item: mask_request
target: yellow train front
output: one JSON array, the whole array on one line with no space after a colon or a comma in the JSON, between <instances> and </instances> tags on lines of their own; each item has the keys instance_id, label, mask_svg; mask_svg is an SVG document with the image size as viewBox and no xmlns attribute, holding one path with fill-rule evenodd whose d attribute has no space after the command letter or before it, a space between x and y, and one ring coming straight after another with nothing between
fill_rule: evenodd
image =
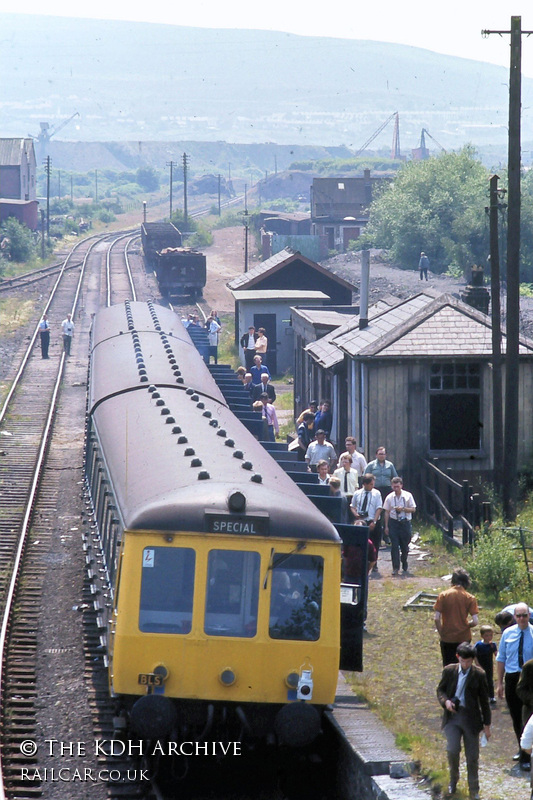
<instances>
[{"instance_id":1,"label":"yellow train front","mask_svg":"<svg viewBox=\"0 0 533 800\"><path fill-rule=\"evenodd\" d=\"M276 736L281 743L306 746L319 734L321 709L334 700L339 662L339 617L340 539L334 527L325 519L234 416L178 318L172 312L149 303L128 303L98 312L93 325L89 379L86 472L110 586L109 626L107 636L110 690L127 711L133 731L143 738L208 739L215 733L233 741Z\"/></svg>"}]
</instances>

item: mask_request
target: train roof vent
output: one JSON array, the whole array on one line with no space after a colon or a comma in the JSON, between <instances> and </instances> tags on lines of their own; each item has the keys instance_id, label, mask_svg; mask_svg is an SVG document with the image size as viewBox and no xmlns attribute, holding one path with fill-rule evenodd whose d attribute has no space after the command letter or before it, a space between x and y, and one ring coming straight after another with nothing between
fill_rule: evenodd
<instances>
[{"instance_id":1,"label":"train roof vent","mask_svg":"<svg viewBox=\"0 0 533 800\"><path fill-rule=\"evenodd\" d=\"M226 437L226 430L222 428L221 429L217 431L217 435L221 437Z\"/></svg>"},{"instance_id":2,"label":"train roof vent","mask_svg":"<svg viewBox=\"0 0 533 800\"><path fill-rule=\"evenodd\" d=\"M229 438L225 440L225 445L229 447L234 447L235 445L235 443L233 439Z\"/></svg>"},{"instance_id":3,"label":"train roof vent","mask_svg":"<svg viewBox=\"0 0 533 800\"><path fill-rule=\"evenodd\" d=\"M244 469L248 470L252 470L253 469L253 465L252 462L248 461L244 461L241 466Z\"/></svg>"},{"instance_id":4,"label":"train roof vent","mask_svg":"<svg viewBox=\"0 0 533 800\"><path fill-rule=\"evenodd\" d=\"M184 454L186 456L190 456L195 455L195 452L194 448L190 447L189 447L185 449Z\"/></svg>"},{"instance_id":5,"label":"train roof vent","mask_svg":"<svg viewBox=\"0 0 533 800\"><path fill-rule=\"evenodd\" d=\"M210 474L205 470L201 470L198 474L198 479L201 480L205 480L210 478Z\"/></svg>"},{"instance_id":6,"label":"train roof vent","mask_svg":"<svg viewBox=\"0 0 533 800\"><path fill-rule=\"evenodd\" d=\"M191 467L200 467L202 466L202 462L200 458L194 458L191 462Z\"/></svg>"},{"instance_id":7,"label":"train roof vent","mask_svg":"<svg viewBox=\"0 0 533 800\"><path fill-rule=\"evenodd\" d=\"M260 474L256 473L257 474L252 475L250 480L253 482L258 483L262 483L262 477Z\"/></svg>"},{"instance_id":8,"label":"train roof vent","mask_svg":"<svg viewBox=\"0 0 533 800\"><path fill-rule=\"evenodd\" d=\"M181 427L178 425L177 425L172 429L172 433L175 434L180 434L182 431Z\"/></svg>"}]
</instances>

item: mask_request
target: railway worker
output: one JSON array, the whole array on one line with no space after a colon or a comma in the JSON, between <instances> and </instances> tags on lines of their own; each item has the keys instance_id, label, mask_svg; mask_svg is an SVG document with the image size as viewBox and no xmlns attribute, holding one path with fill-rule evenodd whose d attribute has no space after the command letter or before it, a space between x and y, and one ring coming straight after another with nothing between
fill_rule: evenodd
<instances>
[{"instance_id":1,"label":"railway worker","mask_svg":"<svg viewBox=\"0 0 533 800\"><path fill-rule=\"evenodd\" d=\"M340 467L334 471L334 475L339 479L341 487L341 492L348 500L350 503L354 493L358 488L358 471L352 467L353 462L352 457L348 451L341 454L339 459Z\"/></svg>"},{"instance_id":2,"label":"railway worker","mask_svg":"<svg viewBox=\"0 0 533 800\"><path fill-rule=\"evenodd\" d=\"M63 345L66 356L69 356L70 354L72 339L74 331L74 324L72 321L72 316L69 312L66 318L61 324L63 336Z\"/></svg>"},{"instance_id":3,"label":"railway worker","mask_svg":"<svg viewBox=\"0 0 533 800\"><path fill-rule=\"evenodd\" d=\"M270 376L266 373L262 373L260 377L261 381L259 385L253 385L253 389L251 393L252 397L252 400L260 399L263 392L266 392L268 395L270 403L274 403L276 399L276 392L274 386L270 382Z\"/></svg>"},{"instance_id":4,"label":"railway worker","mask_svg":"<svg viewBox=\"0 0 533 800\"><path fill-rule=\"evenodd\" d=\"M267 441L274 442L279 436L279 425L275 409L269 400L269 396L267 392L264 392L259 396L263 407L262 412L263 419L266 421L268 438Z\"/></svg>"},{"instance_id":5,"label":"railway worker","mask_svg":"<svg viewBox=\"0 0 533 800\"><path fill-rule=\"evenodd\" d=\"M255 353L261 355L263 363L266 363L266 356L268 345L268 340L266 336L266 332L264 328L258 328L258 335L255 344Z\"/></svg>"},{"instance_id":6,"label":"railway worker","mask_svg":"<svg viewBox=\"0 0 533 800\"><path fill-rule=\"evenodd\" d=\"M255 326L249 326L248 332L242 335L240 341L240 345L244 352L246 370L250 371L253 365L254 361L256 342L258 335L255 330Z\"/></svg>"},{"instance_id":7,"label":"railway worker","mask_svg":"<svg viewBox=\"0 0 533 800\"><path fill-rule=\"evenodd\" d=\"M50 327L47 315L43 313L43 316L39 324L39 330L42 359L49 359L48 350L49 350L50 334Z\"/></svg>"},{"instance_id":8,"label":"railway worker","mask_svg":"<svg viewBox=\"0 0 533 800\"><path fill-rule=\"evenodd\" d=\"M391 557L393 569L393 576L398 575L400 566L400 553L403 573L408 573L408 552L412 534L412 516L416 509L416 505L412 494L403 489L403 480L399 477L394 477L391 482L392 490L384 500L385 520L384 534L390 536L391 544Z\"/></svg>"},{"instance_id":9,"label":"railway worker","mask_svg":"<svg viewBox=\"0 0 533 800\"><path fill-rule=\"evenodd\" d=\"M428 276L429 260L427 256L424 252L421 252L419 263L419 267L420 279L422 281L425 276L425 280L428 281Z\"/></svg>"},{"instance_id":10,"label":"railway worker","mask_svg":"<svg viewBox=\"0 0 533 800\"><path fill-rule=\"evenodd\" d=\"M355 492L351 502L350 509L355 521L354 524L367 525L369 529L369 536L376 549L376 563L378 558L381 541L381 526L380 519L383 507L383 503L380 492L374 486L374 476L370 474L365 474L362 479L363 487ZM377 562L373 568L377 572Z\"/></svg>"},{"instance_id":11,"label":"railway worker","mask_svg":"<svg viewBox=\"0 0 533 800\"><path fill-rule=\"evenodd\" d=\"M362 485L362 477L366 472L367 463L364 455L357 450L357 443L355 437L347 436L345 440L345 450L352 456L352 467L357 470L359 487L360 489Z\"/></svg>"},{"instance_id":12,"label":"railway worker","mask_svg":"<svg viewBox=\"0 0 533 800\"><path fill-rule=\"evenodd\" d=\"M268 367L262 364L262 360L261 356L256 355L253 360L254 364L250 369L250 373L252 374L252 380L255 386L261 383L261 374L266 373L270 379L270 373Z\"/></svg>"},{"instance_id":13,"label":"railway worker","mask_svg":"<svg viewBox=\"0 0 533 800\"><path fill-rule=\"evenodd\" d=\"M321 429L316 432L316 440L311 442L308 447L305 456L305 460L308 466L308 471L317 472L317 466L320 460L325 459L328 463L329 470L332 471L337 459L335 450L331 442L327 441L325 431Z\"/></svg>"}]
</instances>

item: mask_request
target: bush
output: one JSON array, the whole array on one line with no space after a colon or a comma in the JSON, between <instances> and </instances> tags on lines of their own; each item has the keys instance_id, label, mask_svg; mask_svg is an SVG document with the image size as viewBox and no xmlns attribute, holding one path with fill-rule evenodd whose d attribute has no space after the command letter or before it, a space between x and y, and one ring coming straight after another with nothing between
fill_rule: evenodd
<instances>
[{"instance_id":1,"label":"bush","mask_svg":"<svg viewBox=\"0 0 533 800\"><path fill-rule=\"evenodd\" d=\"M475 588L488 597L497 599L504 603L508 600L509 596L518 596L527 579L525 563L522 557L518 535L508 531L491 528L487 532L480 535L476 543L472 554L465 566L469 573Z\"/></svg>"},{"instance_id":2,"label":"bush","mask_svg":"<svg viewBox=\"0 0 533 800\"><path fill-rule=\"evenodd\" d=\"M0 234L9 240L4 250L10 260L18 262L24 262L29 260L37 254L37 249L32 232L27 227L14 218L10 217L0 226Z\"/></svg>"}]
</instances>

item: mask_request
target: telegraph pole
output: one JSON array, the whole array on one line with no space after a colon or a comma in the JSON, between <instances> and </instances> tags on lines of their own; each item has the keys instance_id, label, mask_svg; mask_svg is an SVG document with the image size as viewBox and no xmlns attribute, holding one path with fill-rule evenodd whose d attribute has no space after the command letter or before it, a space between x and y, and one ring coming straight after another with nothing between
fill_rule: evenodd
<instances>
[{"instance_id":1,"label":"telegraph pole","mask_svg":"<svg viewBox=\"0 0 533 800\"><path fill-rule=\"evenodd\" d=\"M502 375L501 332L500 283L500 257L499 253L498 218L502 205L499 200L506 191L498 189L499 175L493 175L490 180L490 195L489 216L490 240L491 288L492 355L492 386L493 408L493 480L496 491L500 493L502 485L502 478L501 461L498 455L504 452Z\"/></svg>"},{"instance_id":2,"label":"telegraph pole","mask_svg":"<svg viewBox=\"0 0 533 800\"><path fill-rule=\"evenodd\" d=\"M245 199L244 222L244 272L247 273L248 269L248 233L249 229L248 222L247 196L247 187L245 184Z\"/></svg>"},{"instance_id":3,"label":"telegraph pole","mask_svg":"<svg viewBox=\"0 0 533 800\"><path fill-rule=\"evenodd\" d=\"M220 218L221 214L221 176L222 175L218 174L218 215Z\"/></svg>"},{"instance_id":4,"label":"telegraph pole","mask_svg":"<svg viewBox=\"0 0 533 800\"><path fill-rule=\"evenodd\" d=\"M516 517L518 451L519 375L519 321L520 255L520 213L521 209L520 180L521 138L520 131L521 109L521 34L530 35L533 31L522 31L521 26L521 17L514 15L511 19L511 29L504 31L488 30L482 31L482 35L499 34L510 34L509 126L508 143L508 216L507 239L507 292L506 347L505 408L502 497L504 518L508 521L513 521Z\"/></svg>"},{"instance_id":5,"label":"telegraph pole","mask_svg":"<svg viewBox=\"0 0 533 800\"><path fill-rule=\"evenodd\" d=\"M173 167L177 166L176 162L172 161L166 162L166 166L170 167L170 187L169 210L169 215L170 219L172 218L173 208Z\"/></svg>"},{"instance_id":6,"label":"telegraph pole","mask_svg":"<svg viewBox=\"0 0 533 800\"><path fill-rule=\"evenodd\" d=\"M186 153L183 153L183 172L184 194L184 228L186 233L188 226L188 214L187 191L187 183L188 161L188 157Z\"/></svg>"},{"instance_id":7,"label":"telegraph pole","mask_svg":"<svg viewBox=\"0 0 533 800\"><path fill-rule=\"evenodd\" d=\"M46 217L47 243L51 242L50 241L50 188L51 166L51 157L47 156L44 162L46 175L47 175L46 188Z\"/></svg>"}]
</instances>

